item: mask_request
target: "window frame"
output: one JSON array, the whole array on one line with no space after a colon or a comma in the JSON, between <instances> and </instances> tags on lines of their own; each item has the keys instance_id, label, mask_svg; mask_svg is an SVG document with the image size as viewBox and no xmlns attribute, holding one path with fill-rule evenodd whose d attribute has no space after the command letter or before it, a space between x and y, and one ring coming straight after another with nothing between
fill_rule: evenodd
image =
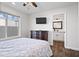
<instances>
[{"instance_id":1,"label":"window frame","mask_svg":"<svg viewBox=\"0 0 79 59\"><path fill-rule=\"evenodd\" d=\"M0 10L1 13L6 14L5 23L5 37L4 38L0 38L0 40L10 39L20 37L21 35L21 20L20 16L13 15L9 13L1 11ZM6 24L8 24L7 19L8 21L8 15L12 15L13 16L18 17L18 35L14 36L8 37L7 33L7 29L8 25Z\"/></svg>"}]
</instances>

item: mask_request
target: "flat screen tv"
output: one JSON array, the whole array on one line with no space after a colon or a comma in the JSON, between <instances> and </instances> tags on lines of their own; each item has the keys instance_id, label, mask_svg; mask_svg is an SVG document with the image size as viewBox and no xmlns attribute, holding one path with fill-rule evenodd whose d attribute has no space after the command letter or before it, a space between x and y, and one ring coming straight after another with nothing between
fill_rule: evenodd
<instances>
[{"instance_id":1,"label":"flat screen tv","mask_svg":"<svg viewBox=\"0 0 79 59\"><path fill-rule=\"evenodd\" d=\"M41 18L36 18L36 24L46 24L46 17L39 17Z\"/></svg>"}]
</instances>

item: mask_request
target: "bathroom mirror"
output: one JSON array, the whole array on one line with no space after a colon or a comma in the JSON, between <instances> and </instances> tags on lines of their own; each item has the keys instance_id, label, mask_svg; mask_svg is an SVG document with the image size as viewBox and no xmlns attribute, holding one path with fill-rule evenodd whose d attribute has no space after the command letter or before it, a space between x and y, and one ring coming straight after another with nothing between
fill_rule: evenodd
<instances>
[{"instance_id":1,"label":"bathroom mirror","mask_svg":"<svg viewBox=\"0 0 79 59\"><path fill-rule=\"evenodd\" d=\"M54 22L53 23L53 29L62 29L62 21L56 21Z\"/></svg>"}]
</instances>

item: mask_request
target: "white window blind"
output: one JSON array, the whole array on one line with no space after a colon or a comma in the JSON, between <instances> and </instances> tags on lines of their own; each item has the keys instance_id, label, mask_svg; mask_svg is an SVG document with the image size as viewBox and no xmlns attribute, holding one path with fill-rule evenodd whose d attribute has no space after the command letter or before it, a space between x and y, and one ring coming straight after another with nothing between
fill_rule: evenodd
<instances>
[{"instance_id":1,"label":"white window blind","mask_svg":"<svg viewBox=\"0 0 79 59\"><path fill-rule=\"evenodd\" d=\"M19 36L19 17L5 13L6 12L1 12L0 10L0 38L6 38L10 37Z\"/></svg>"},{"instance_id":2,"label":"white window blind","mask_svg":"<svg viewBox=\"0 0 79 59\"><path fill-rule=\"evenodd\" d=\"M0 12L0 38L5 38L5 35L6 31L5 33L6 23L6 17L4 13Z\"/></svg>"}]
</instances>

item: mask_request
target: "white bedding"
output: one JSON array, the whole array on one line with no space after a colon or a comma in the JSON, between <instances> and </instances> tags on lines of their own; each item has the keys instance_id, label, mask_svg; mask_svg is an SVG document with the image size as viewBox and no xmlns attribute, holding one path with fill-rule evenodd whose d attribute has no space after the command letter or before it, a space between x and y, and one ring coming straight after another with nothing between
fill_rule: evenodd
<instances>
[{"instance_id":1,"label":"white bedding","mask_svg":"<svg viewBox=\"0 0 79 59\"><path fill-rule=\"evenodd\" d=\"M33 39L27 38L18 38L16 39L4 41L0 41L0 57L48 57L52 55L52 51L51 51L49 43L45 41Z\"/></svg>"}]
</instances>

